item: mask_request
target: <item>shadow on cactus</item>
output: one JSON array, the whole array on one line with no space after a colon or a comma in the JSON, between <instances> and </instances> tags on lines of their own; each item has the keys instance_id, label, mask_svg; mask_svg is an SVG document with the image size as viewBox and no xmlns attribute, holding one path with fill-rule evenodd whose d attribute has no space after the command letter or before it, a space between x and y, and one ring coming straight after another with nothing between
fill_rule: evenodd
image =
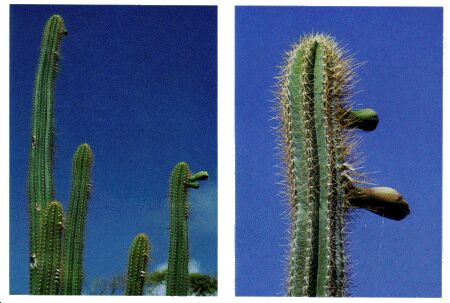
<instances>
[{"instance_id":1,"label":"shadow on cactus","mask_svg":"<svg viewBox=\"0 0 450 303\"><path fill-rule=\"evenodd\" d=\"M381 216L395 220L401 220L409 214L409 205L395 189L385 187L371 188L361 187L367 183L362 172L356 172L357 162L353 152L357 141L355 129L370 131L374 130L378 124L378 117L375 111L369 109L353 110L349 102L354 74L350 60L344 56L344 52L330 36L314 34L304 36L287 54L278 85L277 97L280 139L279 143L284 163L284 172L287 198L289 202L291 223L290 230L289 272L287 282L287 296L345 296L348 282L347 271L347 258L345 254L346 241L345 237L347 215L350 209L363 208Z\"/></svg>"},{"instance_id":2,"label":"shadow on cactus","mask_svg":"<svg viewBox=\"0 0 450 303\"><path fill-rule=\"evenodd\" d=\"M38 67L34 87L32 117L32 131L29 161L28 188L29 210L30 264L30 293L51 295L60 294L81 294L83 274L82 264L84 244L84 230L90 187L90 180L93 155L90 146L82 143L77 149L73 157L72 174L72 186L68 214L65 221L61 204L54 200L53 175L54 143L54 115L53 111L54 99L54 82L58 68L59 48L62 39L67 33L60 15L53 15L46 23L43 35Z\"/></svg>"}]
</instances>

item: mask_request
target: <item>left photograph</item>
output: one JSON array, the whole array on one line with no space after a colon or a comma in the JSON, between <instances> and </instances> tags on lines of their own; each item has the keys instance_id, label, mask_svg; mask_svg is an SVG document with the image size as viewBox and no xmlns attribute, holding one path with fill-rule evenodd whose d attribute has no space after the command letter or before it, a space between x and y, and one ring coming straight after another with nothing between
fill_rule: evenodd
<instances>
[{"instance_id":1,"label":"left photograph","mask_svg":"<svg viewBox=\"0 0 450 303\"><path fill-rule=\"evenodd\" d=\"M10 5L10 295L112 295L217 296L217 8L212 6Z\"/></svg>"}]
</instances>

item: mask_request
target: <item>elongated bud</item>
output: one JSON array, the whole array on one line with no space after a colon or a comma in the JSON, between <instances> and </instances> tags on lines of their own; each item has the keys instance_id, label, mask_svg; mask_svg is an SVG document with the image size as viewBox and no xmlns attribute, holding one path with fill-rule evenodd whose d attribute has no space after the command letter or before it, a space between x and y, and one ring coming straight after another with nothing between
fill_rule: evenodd
<instances>
[{"instance_id":1,"label":"elongated bud","mask_svg":"<svg viewBox=\"0 0 450 303\"><path fill-rule=\"evenodd\" d=\"M366 131L371 131L375 130L378 124L379 120L377 113L372 109L367 108L365 109L348 111L345 118L347 119L349 127L354 127Z\"/></svg>"},{"instance_id":2,"label":"elongated bud","mask_svg":"<svg viewBox=\"0 0 450 303\"><path fill-rule=\"evenodd\" d=\"M410 212L409 206L400 193L393 188L385 187L376 187L374 188L355 188L350 194L349 202L352 207L360 208L364 208L381 216L398 221L404 219Z\"/></svg>"}]
</instances>

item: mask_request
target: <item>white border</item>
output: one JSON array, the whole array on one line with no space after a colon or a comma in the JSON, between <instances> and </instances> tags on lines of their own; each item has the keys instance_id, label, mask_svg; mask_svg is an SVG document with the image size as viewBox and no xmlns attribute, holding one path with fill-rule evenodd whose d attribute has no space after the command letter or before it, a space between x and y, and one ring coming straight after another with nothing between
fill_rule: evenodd
<instances>
[{"instance_id":1,"label":"white border","mask_svg":"<svg viewBox=\"0 0 450 303\"><path fill-rule=\"evenodd\" d=\"M218 5L218 11L218 167L219 174L218 195L218 270L219 292L217 297L189 297L185 298L163 297L126 297L127 302L220 302L289 302L327 300L318 298L238 297L234 296L235 267L234 252L235 193L234 138L234 33L234 10L236 5L287 6L285 5L330 6L432 6L444 7L444 33L449 33L448 6L444 0L413 1L389 0L373 1L361 0L355 4L355 0L336 1L324 0L306 0L302 1L280 0L276 1L270 0L233 0L151 1L125 1L106 1L98 0L93 2L76 0L68 1L1 1L0 8L0 37L2 42L0 64L2 68L0 82L0 140L2 144L1 155L3 176L0 183L0 232L2 244L0 250L0 303L20 301L37 302L61 301L68 302L79 302L81 297L17 296L9 296L9 4L70 4L169 5ZM389 298L385 299L375 298L368 299L356 298L332 299L341 302L348 300L355 302L408 302L412 301L429 302L446 302L450 297L450 291L443 285L449 285L450 281L447 277L448 269L449 224L443 219L443 276L442 299L401 299ZM444 139L443 150L443 209L444 219L449 217L447 204L450 193L445 184L450 184L448 176L449 166L446 156L449 151L449 144ZM84 302L118 302L126 299L121 296L82 296ZM449 59L444 56L444 87L449 87ZM448 132L449 123L443 118L444 138ZM444 118L449 115L449 106L444 102L443 106ZM443 100L448 100L449 95L444 88ZM446 41L444 34L444 45ZM257 276L255 282L259 281Z\"/></svg>"}]
</instances>

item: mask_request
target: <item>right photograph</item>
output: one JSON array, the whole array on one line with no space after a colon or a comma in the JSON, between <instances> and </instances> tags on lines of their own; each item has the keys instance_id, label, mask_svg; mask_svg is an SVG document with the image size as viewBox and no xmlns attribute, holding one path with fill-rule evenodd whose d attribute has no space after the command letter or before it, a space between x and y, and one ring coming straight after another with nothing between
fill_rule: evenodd
<instances>
[{"instance_id":1,"label":"right photograph","mask_svg":"<svg viewBox=\"0 0 450 303\"><path fill-rule=\"evenodd\" d=\"M235 71L236 171L236 296L369 297L442 297L442 159L443 7L277 7L237 6L236 11Z\"/></svg>"}]
</instances>

